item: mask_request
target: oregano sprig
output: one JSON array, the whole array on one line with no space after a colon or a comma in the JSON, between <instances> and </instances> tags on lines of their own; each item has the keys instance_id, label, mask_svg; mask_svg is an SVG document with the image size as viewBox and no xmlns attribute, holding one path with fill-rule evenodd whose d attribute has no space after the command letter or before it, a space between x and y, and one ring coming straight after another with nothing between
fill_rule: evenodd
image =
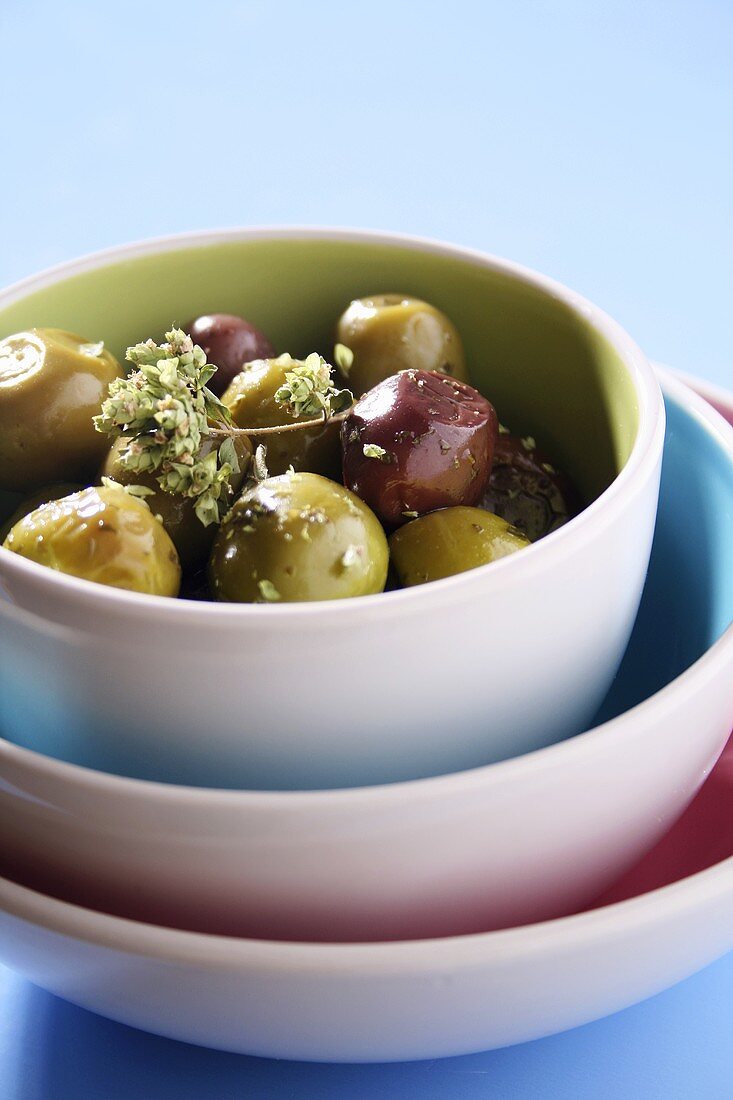
<instances>
[{"instance_id":1,"label":"oregano sprig","mask_svg":"<svg viewBox=\"0 0 733 1100\"><path fill-rule=\"evenodd\" d=\"M294 418L322 416L325 420L349 408L353 402L353 395L347 389L339 390L333 385L332 368L318 353L313 352L303 361L294 360L288 355L280 357L279 362L285 365L292 364L291 368L285 372L285 381L274 394L276 402L282 405Z\"/></svg>"},{"instance_id":2,"label":"oregano sprig","mask_svg":"<svg viewBox=\"0 0 733 1100\"><path fill-rule=\"evenodd\" d=\"M302 362L283 355L279 361L290 367L274 398L292 418L315 418L275 427L246 429L233 426L229 410L207 386L217 368L208 362L205 352L182 330L174 327L159 346L151 339L127 348L126 359L136 368L132 373L111 383L100 415L93 417L96 430L127 439L118 459L127 470L153 474L162 491L193 499L196 513L203 525L219 522L229 506L231 476L240 471L233 440L236 435L259 436L312 426L346 414L354 399L349 391L335 388L329 364L315 352ZM201 448L208 436L222 441L211 449Z\"/></svg>"}]
</instances>

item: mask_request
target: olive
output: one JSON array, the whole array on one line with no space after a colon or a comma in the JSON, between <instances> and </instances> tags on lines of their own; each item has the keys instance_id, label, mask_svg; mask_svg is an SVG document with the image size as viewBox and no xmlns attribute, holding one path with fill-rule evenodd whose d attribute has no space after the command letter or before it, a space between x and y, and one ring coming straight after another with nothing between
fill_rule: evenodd
<instances>
[{"instance_id":1,"label":"olive","mask_svg":"<svg viewBox=\"0 0 733 1100\"><path fill-rule=\"evenodd\" d=\"M243 493L221 525L210 560L209 574L212 593L219 600L234 602L281 602L324 600L361 596L384 590L388 565L388 545L380 523L367 506L342 486L313 473L290 473L265 479Z\"/></svg>"},{"instance_id":2,"label":"olive","mask_svg":"<svg viewBox=\"0 0 733 1100\"><path fill-rule=\"evenodd\" d=\"M400 583L407 587L421 584L451 576L497 560L529 545L529 541L515 528L497 516L478 508L458 506L439 510L414 520L394 532L389 540L392 567Z\"/></svg>"},{"instance_id":3,"label":"olive","mask_svg":"<svg viewBox=\"0 0 733 1100\"><path fill-rule=\"evenodd\" d=\"M55 500L81 490L84 486L74 483L57 483L42 487L24 498L9 517L0 527L0 545L4 541L11 529L18 521L41 505L51 500Z\"/></svg>"},{"instance_id":4,"label":"olive","mask_svg":"<svg viewBox=\"0 0 733 1100\"><path fill-rule=\"evenodd\" d=\"M182 567L188 569L203 563L208 556L216 531L215 525L204 526L195 513L193 500L178 494L169 493L160 488L155 472L139 472L130 470L121 462L121 456L129 440L122 435L112 446L101 469L101 475L106 476L124 485L140 485L153 490L153 494L145 497L145 501L154 515L158 516L176 548ZM232 437L239 462L240 470L230 478L232 501L242 485L252 452L251 444L245 435ZM213 441L204 439L199 453L202 459L217 446Z\"/></svg>"},{"instance_id":5,"label":"olive","mask_svg":"<svg viewBox=\"0 0 733 1100\"><path fill-rule=\"evenodd\" d=\"M248 363L232 382L222 396L223 402L230 410L234 423L243 428L269 427L297 423L275 400L275 393L284 382L287 371L292 369L293 361L288 354L277 358L261 359ZM267 464L269 472L274 476L282 474L291 466L298 472L307 471L340 480L341 454L338 423L329 424L264 436L260 440L267 446Z\"/></svg>"},{"instance_id":6,"label":"olive","mask_svg":"<svg viewBox=\"0 0 733 1100\"><path fill-rule=\"evenodd\" d=\"M468 381L461 337L452 322L439 310L425 301L400 294L382 294L353 300L337 322L336 340L349 347L354 357L348 373L348 386L357 396L367 391L389 376L407 368L445 373L464 381Z\"/></svg>"},{"instance_id":7,"label":"olive","mask_svg":"<svg viewBox=\"0 0 733 1100\"><path fill-rule=\"evenodd\" d=\"M579 493L568 476L560 472L536 447L534 439L530 437L520 438L502 431L497 441L490 481L480 505L502 517L520 530L533 542L560 527L577 513L581 506Z\"/></svg>"},{"instance_id":8,"label":"olive","mask_svg":"<svg viewBox=\"0 0 733 1100\"><path fill-rule=\"evenodd\" d=\"M206 353L208 361L217 366L218 370L209 383L211 390L220 396L245 364L253 360L275 356L275 350L268 338L253 325L239 316L221 313L202 315L191 321L185 330Z\"/></svg>"},{"instance_id":9,"label":"olive","mask_svg":"<svg viewBox=\"0 0 733 1100\"><path fill-rule=\"evenodd\" d=\"M407 519L442 507L477 504L487 487L498 426L495 410L485 398L469 385L435 372L406 371L383 380L358 401L342 425L343 473L345 485L363 499L389 528L404 523Z\"/></svg>"},{"instance_id":10,"label":"olive","mask_svg":"<svg viewBox=\"0 0 733 1100\"><path fill-rule=\"evenodd\" d=\"M93 478L108 446L108 440L94 429L92 417L99 413L110 382L122 374L120 365L101 343L90 343L80 336L57 329L36 328L10 336L0 342L0 488L29 492L52 481L61 479L86 483Z\"/></svg>"},{"instance_id":11,"label":"olive","mask_svg":"<svg viewBox=\"0 0 733 1100\"><path fill-rule=\"evenodd\" d=\"M179 590L181 573L178 555L167 533L145 504L118 486L88 488L60 499L47 502L21 519L11 530L3 545L24 557L64 573L106 585L154 595L176 596Z\"/></svg>"}]
</instances>

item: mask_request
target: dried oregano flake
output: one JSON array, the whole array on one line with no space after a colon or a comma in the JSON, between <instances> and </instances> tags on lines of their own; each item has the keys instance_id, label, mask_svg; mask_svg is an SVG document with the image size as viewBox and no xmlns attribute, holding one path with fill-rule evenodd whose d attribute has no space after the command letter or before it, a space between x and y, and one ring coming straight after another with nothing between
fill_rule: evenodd
<instances>
[{"instance_id":1,"label":"dried oregano flake","mask_svg":"<svg viewBox=\"0 0 733 1100\"><path fill-rule=\"evenodd\" d=\"M280 594L272 583L272 582L266 579L262 579L258 581L258 588L263 599L268 602L274 602L280 600Z\"/></svg>"},{"instance_id":2,"label":"dried oregano flake","mask_svg":"<svg viewBox=\"0 0 733 1100\"><path fill-rule=\"evenodd\" d=\"M388 453L385 448L375 444L369 443L363 445L363 453L365 457L384 461L388 461Z\"/></svg>"}]
</instances>

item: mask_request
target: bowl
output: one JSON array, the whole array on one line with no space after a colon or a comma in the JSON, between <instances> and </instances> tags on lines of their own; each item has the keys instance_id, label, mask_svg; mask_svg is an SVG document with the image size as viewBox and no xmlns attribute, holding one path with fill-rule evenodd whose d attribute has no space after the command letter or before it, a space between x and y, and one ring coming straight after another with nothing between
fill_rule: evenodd
<instances>
[{"instance_id":1,"label":"bowl","mask_svg":"<svg viewBox=\"0 0 733 1100\"><path fill-rule=\"evenodd\" d=\"M229 788L308 789L391 782L464 769L538 748L585 728L616 673L634 621L648 560L657 499L665 416L658 384L642 354L620 328L598 309L553 281L506 262L463 249L395 236L324 230L238 230L166 239L110 251L36 276L0 294L0 335L35 325L61 326L100 338L119 356L131 339L162 332L171 322L210 308L244 313L281 347L298 354L330 346L332 323L349 299L381 287L399 287L444 307L462 333L475 382L492 396L505 421L536 439L575 479L590 504L576 519L520 555L424 587L337 602L268 606L199 604L133 594L64 576L0 548L0 589L7 601L59 627L47 632L43 659L24 648L20 626L13 661L2 666L4 692L12 675L25 687L24 715L38 747L77 763L141 778ZM5 622L8 647L15 650L15 618Z\"/></svg>"},{"instance_id":2,"label":"bowl","mask_svg":"<svg viewBox=\"0 0 733 1100\"><path fill-rule=\"evenodd\" d=\"M115 1020L180 1040L260 1056L323 1061L366 1062L446 1057L519 1043L590 1022L657 993L719 957L733 945L733 742L684 816L654 851L614 888L604 907L560 920L482 935L405 943L344 945L277 943L192 934L124 920L61 902L0 879L0 959L46 989Z\"/></svg>"},{"instance_id":3,"label":"bowl","mask_svg":"<svg viewBox=\"0 0 733 1100\"><path fill-rule=\"evenodd\" d=\"M701 400L672 378L666 378L668 427L659 518L649 578L627 657L601 713L606 723L574 739L513 760L447 776L379 787L323 792L228 792L140 782L70 766L0 741L0 872L45 892L127 916L201 931L294 939L369 940L475 932L566 913L594 898L660 837L692 797L720 752L733 722L733 630L726 631L733 615L733 430ZM14 607L1 609L4 668L20 653L33 654L43 667L52 660L57 631ZM0 714L5 734L20 744L34 745L37 732L28 724L21 688L1 697Z\"/></svg>"}]
</instances>

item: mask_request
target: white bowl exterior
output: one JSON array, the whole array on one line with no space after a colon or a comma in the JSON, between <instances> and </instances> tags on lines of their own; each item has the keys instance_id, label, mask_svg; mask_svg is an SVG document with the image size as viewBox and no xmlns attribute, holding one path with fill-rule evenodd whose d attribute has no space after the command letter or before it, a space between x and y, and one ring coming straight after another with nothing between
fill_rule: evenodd
<instances>
[{"instance_id":1,"label":"white bowl exterior","mask_svg":"<svg viewBox=\"0 0 733 1100\"><path fill-rule=\"evenodd\" d=\"M733 860L637 899L559 921L480 936L384 945L314 945L261 943L176 932L110 917L61 903L0 879L0 959L39 985L71 1001L116 1020L175 1039L258 1056L334 1062L376 1062L444 1057L515 1044L583 1024L653 995L720 956L733 945Z\"/></svg>"},{"instance_id":2,"label":"white bowl exterior","mask_svg":"<svg viewBox=\"0 0 733 1100\"><path fill-rule=\"evenodd\" d=\"M44 668L43 690L64 717L64 728L88 739L90 764L119 759L119 769L155 778L160 757L165 776L177 757L178 778L206 783L214 754L214 777L231 776L231 786L314 788L399 780L469 768L538 748L586 728L607 690L623 654L636 615L651 544L659 478L657 467L624 503L622 518L599 529L592 545L570 538L550 577L544 568L526 570L520 592L514 582L497 588L489 570L433 601L429 619L421 600L386 600L308 622L305 634L278 618L263 617L176 632L175 657L159 675L151 675L170 639L169 629L114 615L90 630L57 632L0 610L3 627L2 672L8 684L32 682L34 668ZM68 623L86 614L24 576L12 578L12 599L40 616ZM327 681L327 702L313 696L319 668Z\"/></svg>"},{"instance_id":3,"label":"white bowl exterior","mask_svg":"<svg viewBox=\"0 0 733 1100\"><path fill-rule=\"evenodd\" d=\"M39 648L47 656L49 704L66 714L63 737L74 736L91 751L84 763L119 761L119 771L182 782L250 787L319 788L397 781L473 767L532 750L585 729L610 685L631 632L648 563L659 484L664 428L662 399L646 360L620 328L599 310L552 281L479 253L395 237L381 239L502 270L536 285L583 316L615 346L637 387L641 423L633 453L617 481L573 522L516 557L419 589L333 604L253 608L189 606L104 589L56 574L0 549L0 588L19 607L80 632L62 636L4 617L6 648L0 667L8 685L30 675ZM8 291L1 300L11 300L69 274L135 254L129 247L63 267ZM140 252L258 234L232 233L213 238L195 236L139 246ZM314 669L328 670L328 705L313 699ZM173 635L176 640L176 662L160 658ZM319 234L367 240L369 234ZM518 692L518 669L527 677ZM286 687L278 670L288 668Z\"/></svg>"}]
</instances>

